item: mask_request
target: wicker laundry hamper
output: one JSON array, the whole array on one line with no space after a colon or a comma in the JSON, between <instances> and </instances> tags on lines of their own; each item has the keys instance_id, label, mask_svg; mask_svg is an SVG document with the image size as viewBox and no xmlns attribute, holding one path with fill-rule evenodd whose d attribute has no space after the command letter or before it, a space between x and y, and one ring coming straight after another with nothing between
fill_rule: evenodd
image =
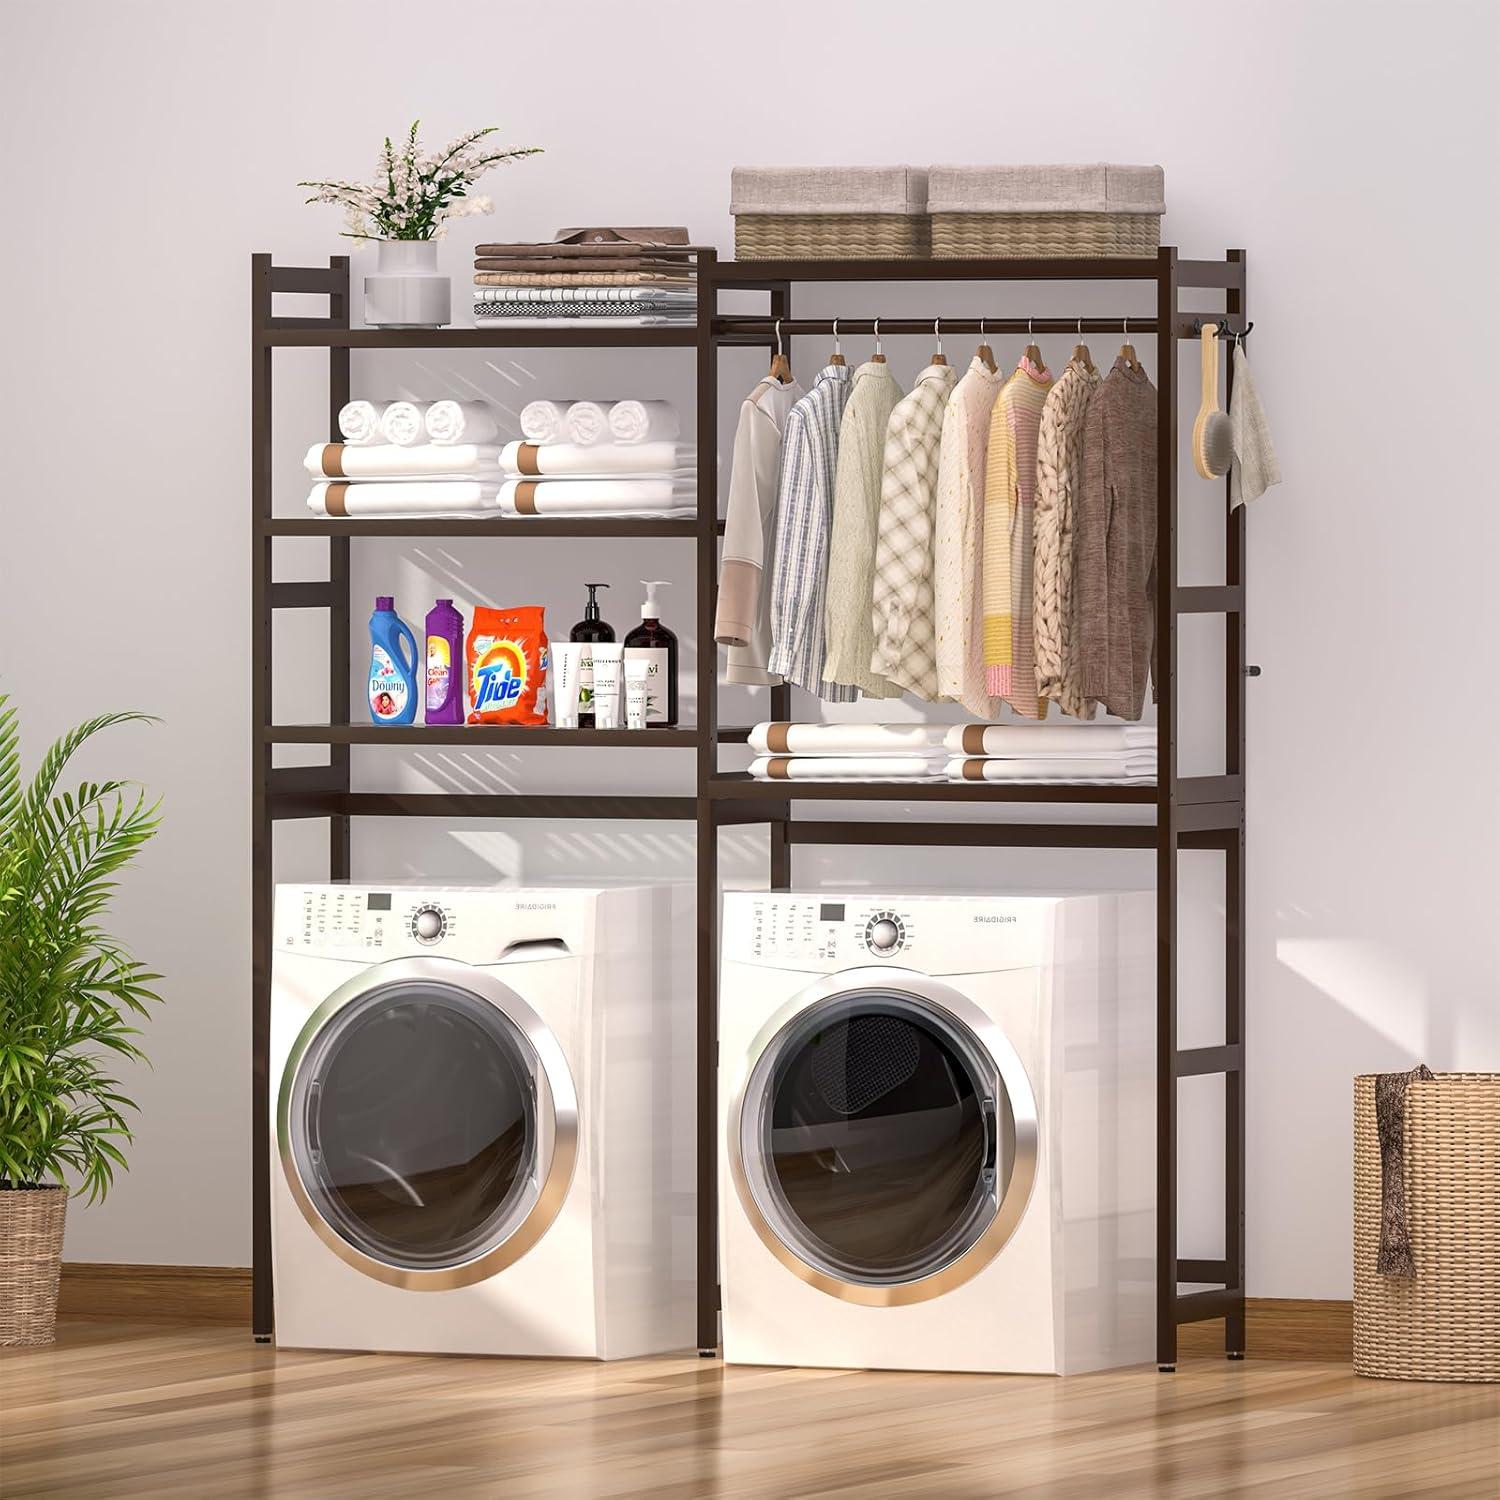
<instances>
[{"instance_id":1,"label":"wicker laundry hamper","mask_svg":"<svg viewBox=\"0 0 1500 1500\"><path fill-rule=\"evenodd\" d=\"M0 1189L0 1346L29 1346L51 1344L54 1340L67 1192L62 1186L31 1189Z\"/></svg>"},{"instance_id":2,"label":"wicker laundry hamper","mask_svg":"<svg viewBox=\"0 0 1500 1500\"><path fill-rule=\"evenodd\" d=\"M731 212L735 219L735 256L741 260L784 259L902 259L926 257L930 249L926 171L908 166L831 168L735 168L732 173Z\"/></svg>"},{"instance_id":3,"label":"wicker laundry hamper","mask_svg":"<svg viewBox=\"0 0 1500 1500\"><path fill-rule=\"evenodd\" d=\"M1375 1269L1382 1228L1382 1168L1375 1100L1375 1074L1355 1079L1354 1238L1354 1369L1361 1375L1399 1379L1455 1381L1500 1381L1500 1073L1447 1073L1408 1083L1405 1107L1403 1184L1415 1277L1384 1275Z\"/></svg>"},{"instance_id":4,"label":"wicker laundry hamper","mask_svg":"<svg viewBox=\"0 0 1500 1500\"><path fill-rule=\"evenodd\" d=\"M1160 166L1076 165L932 166L929 176L929 208L932 226L932 254L939 258L1153 258L1159 249L1161 216L1164 212L1164 173Z\"/></svg>"}]
</instances>

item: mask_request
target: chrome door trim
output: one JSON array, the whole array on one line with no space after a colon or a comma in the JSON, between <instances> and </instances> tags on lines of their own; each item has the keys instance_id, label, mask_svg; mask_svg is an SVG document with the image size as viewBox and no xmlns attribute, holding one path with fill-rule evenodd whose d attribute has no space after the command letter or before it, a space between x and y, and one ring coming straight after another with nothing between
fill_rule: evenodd
<instances>
[{"instance_id":1,"label":"chrome door trim","mask_svg":"<svg viewBox=\"0 0 1500 1500\"><path fill-rule=\"evenodd\" d=\"M780 1008L755 1037L733 1081L727 1128L728 1163L741 1206L761 1242L791 1272L814 1287L841 1300L868 1306L902 1306L933 1299L970 1280L991 1262L1015 1232L1029 1203L1036 1177L1038 1130L1036 1099L1022 1061L1002 1029L976 1005L953 987L906 968L871 966L847 970L816 980ZM833 1275L810 1263L778 1234L758 1198L744 1159L743 1135L759 1118L759 1101L751 1092L769 1079L757 1076L780 1036L808 1010L862 990L880 990L907 997L940 1012L970 1034L992 1061L1008 1095L1014 1120L1015 1148L1010 1187L984 1231L962 1255L935 1272L906 1282L864 1283Z\"/></svg>"},{"instance_id":2,"label":"chrome door trim","mask_svg":"<svg viewBox=\"0 0 1500 1500\"><path fill-rule=\"evenodd\" d=\"M442 958L412 957L372 965L336 989L315 1010L301 1030L284 1064L273 1126L273 1152L279 1156L290 1192L307 1222L327 1247L348 1265L378 1281L408 1290L437 1291L472 1285L516 1262L540 1240L557 1217L571 1184L578 1150L578 1102L572 1076L559 1041L539 1015L514 991L480 967ZM482 1254L458 1265L430 1270L396 1266L371 1256L351 1244L323 1217L297 1166L292 1140L291 1105L297 1073L305 1056L326 1025L344 1009L372 991L401 982L429 982L460 989L493 1006L515 1026L530 1049L536 1095L537 1147L530 1207L508 1236Z\"/></svg>"}]
</instances>

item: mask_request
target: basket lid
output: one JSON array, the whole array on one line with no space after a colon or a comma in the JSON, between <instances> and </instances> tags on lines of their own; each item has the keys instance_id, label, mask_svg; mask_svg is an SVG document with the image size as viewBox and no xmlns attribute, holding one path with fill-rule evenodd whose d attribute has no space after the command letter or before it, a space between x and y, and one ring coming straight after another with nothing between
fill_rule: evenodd
<instances>
[{"instance_id":1,"label":"basket lid","mask_svg":"<svg viewBox=\"0 0 1500 1500\"><path fill-rule=\"evenodd\" d=\"M731 175L731 211L732 215L757 214L805 215L824 214L880 214L919 215L927 212L928 174L926 169L902 165L867 167L735 167Z\"/></svg>"},{"instance_id":2,"label":"basket lid","mask_svg":"<svg viewBox=\"0 0 1500 1500\"><path fill-rule=\"evenodd\" d=\"M929 206L931 212L1162 214L1165 210L1163 168L1158 165L1125 165L1099 163L1070 165L943 165L930 167Z\"/></svg>"}]
</instances>

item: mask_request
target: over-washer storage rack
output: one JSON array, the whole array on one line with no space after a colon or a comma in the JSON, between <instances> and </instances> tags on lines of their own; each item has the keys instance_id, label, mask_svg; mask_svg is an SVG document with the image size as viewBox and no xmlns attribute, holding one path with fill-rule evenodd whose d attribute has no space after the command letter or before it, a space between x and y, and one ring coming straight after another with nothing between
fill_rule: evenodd
<instances>
[{"instance_id":1,"label":"over-washer storage rack","mask_svg":"<svg viewBox=\"0 0 1500 1500\"><path fill-rule=\"evenodd\" d=\"M710 248L692 251L700 288L696 323L682 327L387 330L349 327L349 258L332 257L327 268L276 267L267 254L252 256L252 501L253 941L252 1049L254 1336L271 1337L269 1018L274 823L287 818L328 818L330 879L350 878L350 820L356 816L693 819L697 828L698 996L698 1342L704 1354L717 1348L719 1304L717 1225L717 1063L718 831L726 826L768 824L771 889L790 887L792 846L806 844L1155 849L1157 897L1157 1362L1174 1370L1180 1324L1222 1318L1230 1358L1245 1350L1245 855L1246 563L1245 510L1232 511L1225 525L1223 584L1187 586L1178 583L1178 343L1198 333L1198 317L1179 308L1181 290L1223 292L1225 328L1246 328L1246 257L1233 249L1221 260L1188 260L1164 246L1153 259L720 261ZM1158 444L1158 785L1139 787L759 783L718 768L718 745L744 742L747 731L717 724L718 653L712 643L718 552L718 351L731 346L774 347L777 338L833 334L831 319L794 319L791 288L798 282L975 282L1154 282L1157 315L1129 321L1131 333L1172 333L1157 340ZM326 347L329 358L329 433L337 441L336 413L350 396L350 354L356 349L689 347L696 352L698 515L684 520L371 520L276 516L272 501L272 365L277 347ZM672 729L599 731L472 726L386 728L350 722L350 538L369 535L468 537L676 537L697 542L697 725ZM352 789L350 747L357 743L675 747L697 750L694 796L365 793ZM1224 1039L1219 1045L1182 1049L1177 1046L1177 871L1181 849L1213 849L1225 854ZM1177 1254L1177 1082L1185 1076L1224 1075L1225 1160L1224 1256L1192 1260ZM1184 614L1225 615L1224 775L1186 778L1177 775L1177 621ZM272 612L285 607L329 611L328 724L276 725L271 716ZM943 803L1043 808L1062 804L1154 808L1155 823L949 822L890 817L892 805ZM272 545L279 535L328 538L328 578L312 582L275 582ZM1121 318L984 318L987 334L1119 332ZM884 804L871 820L820 821L792 816L798 801ZM328 746L325 766L274 767L274 746L291 743ZM274 295L326 294L327 317L277 316ZM765 315L719 315L720 290L767 292ZM882 334L929 333L931 320L880 318ZM770 717L791 718L790 688L770 689ZM979 333L979 318L944 318L946 334ZM872 333L873 322L839 317L840 333Z\"/></svg>"}]
</instances>

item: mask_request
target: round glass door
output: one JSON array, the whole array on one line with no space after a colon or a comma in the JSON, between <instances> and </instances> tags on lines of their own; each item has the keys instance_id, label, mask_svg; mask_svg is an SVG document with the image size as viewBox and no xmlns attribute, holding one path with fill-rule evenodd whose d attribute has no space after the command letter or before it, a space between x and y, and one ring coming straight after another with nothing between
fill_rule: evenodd
<instances>
[{"instance_id":1,"label":"round glass door","mask_svg":"<svg viewBox=\"0 0 1500 1500\"><path fill-rule=\"evenodd\" d=\"M363 1259L408 1271L439 1272L479 1260L515 1233L537 1202L543 1139L537 1099L538 1057L523 1031L498 1006L458 985L421 978L378 985L336 1011L312 1037L295 1068L285 1110L294 1167L312 1212Z\"/></svg>"},{"instance_id":2,"label":"round glass door","mask_svg":"<svg viewBox=\"0 0 1500 1500\"><path fill-rule=\"evenodd\" d=\"M1010 1089L995 1058L971 1028L948 1008L918 994L874 987L842 992L803 1010L773 1037L751 1071L740 1114L738 1147L746 1184L765 1227L824 1290L875 1289L876 1295L855 1300L896 1302L937 1294L943 1275L986 1238L996 1250L1019 1216L1030 1181L1034 1129L1027 1092L1025 1182L1017 1182L1017 1120ZM994 1232L1013 1187L1021 1194L997 1241ZM908 1298L899 1289L923 1288Z\"/></svg>"}]
</instances>

